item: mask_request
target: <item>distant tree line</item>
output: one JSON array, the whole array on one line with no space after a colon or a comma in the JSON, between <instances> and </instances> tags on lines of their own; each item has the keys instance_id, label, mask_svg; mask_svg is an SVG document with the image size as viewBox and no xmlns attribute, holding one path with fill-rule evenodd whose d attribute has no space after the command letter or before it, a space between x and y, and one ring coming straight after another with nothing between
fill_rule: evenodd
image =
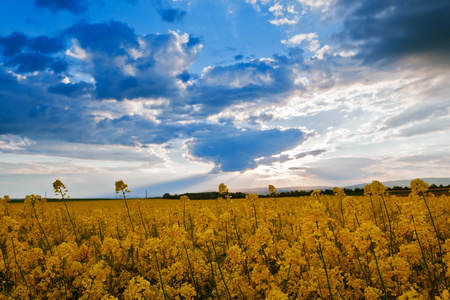
<instances>
[{"instance_id":1,"label":"distant tree line","mask_svg":"<svg viewBox=\"0 0 450 300\"><path fill-rule=\"evenodd\" d=\"M445 186L441 184L439 186L435 184L431 184L429 188L430 189L437 189L450 188L450 185L447 185ZM392 188L388 188L389 191L389 189L394 190L408 190L411 188L407 187L395 186Z\"/></svg>"},{"instance_id":2,"label":"distant tree line","mask_svg":"<svg viewBox=\"0 0 450 300\"><path fill-rule=\"evenodd\" d=\"M313 191L312 190L308 191L300 190L296 190L294 191L287 191L279 192L278 197L293 197L306 196L310 196ZM364 189L360 188L351 189L345 188L344 187L344 192L348 195L364 195ZM333 195L333 190L331 189L324 189L326 190L322 190L322 193L326 195ZM265 195L259 195L259 197L264 198L271 197L273 196Z\"/></svg>"},{"instance_id":3,"label":"distant tree line","mask_svg":"<svg viewBox=\"0 0 450 300\"><path fill-rule=\"evenodd\" d=\"M197 199L201 200L206 199L215 199L219 197L225 197L218 192L204 192L200 193L192 193L176 194L172 195L166 192L162 197L157 197L164 199L180 199L181 196L185 195L192 199ZM278 197L288 197L311 196L312 190L308 191L300 190L296 190L294 191L287 191L279 192ZM360 196L364 195L364 188L356 188L352 189L348 188L344 188L345 195L354 196ZM393 194L397 194L396 191L405 191L398 194L407 194L410 189L409 187L395 186L391 188L386 189ZM244 198L249 193L238 192L230 193L232 198ZM450 188L450 184L445 186L441 184L440 185L432 184L428 189L443 189ZM333 189L326 189L321 192L326 195L333 195ZM258 198L269 198L274 196L264 195L260 194Z\"/></svg>"},{"instance_id":4,"label":"distant tree line","mask_svg":"<svg viewBox=\"0 0 450 300\"><path fill-rule=\"evenodd\" d=\"M203 192L199 193L190 193L176 194L172 195L168 193L165 193L162 197L162 199L180 199L181 196L185 195L189 197L189 199L197 199L201 200L208 199L214 199L220 197L225 197L225 195L222 195L218 192ZM244 198L248 194L240 192L236 192L234 193L229 193L229 195L233 198Z\"/></svg>"}]
</instances>

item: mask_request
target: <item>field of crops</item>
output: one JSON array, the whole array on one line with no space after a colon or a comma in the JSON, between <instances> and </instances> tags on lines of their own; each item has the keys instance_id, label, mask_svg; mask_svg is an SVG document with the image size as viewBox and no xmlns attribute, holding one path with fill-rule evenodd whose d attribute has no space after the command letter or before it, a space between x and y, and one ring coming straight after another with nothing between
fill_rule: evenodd
<instances>
[{"instance_id":1,"label":"field of crops","mask_svg":"<svg viewBox=\"0 0 450 300\"><path fill-rule=\"evenodd\" d=\"M260 199L254 193L243 199L230 199L226 185L218 186L223 198L206 201L193 201L184 196L179 200L143 201L125 199L129 188L121 181L116 182L116 191L123 200L91 202L70 202L66 187L58 179L54 184L55 190L62 199L59 203L48 203L38 196L30 195L23 204L10 204L8 197L0 198L0 299L249 299L449 299L450 267L450 197L445 195L437 197L427 191L428 185L419 179L411 182L412 191L408 197L398 197L387 194L383 185L376 181L365 187L365 196L346 196L342 189L334 188L335 196L326 196L315 190L310 197L288 198L276 198L276 188L268 186L273 198Z\"/></svg>"}]
</instances>

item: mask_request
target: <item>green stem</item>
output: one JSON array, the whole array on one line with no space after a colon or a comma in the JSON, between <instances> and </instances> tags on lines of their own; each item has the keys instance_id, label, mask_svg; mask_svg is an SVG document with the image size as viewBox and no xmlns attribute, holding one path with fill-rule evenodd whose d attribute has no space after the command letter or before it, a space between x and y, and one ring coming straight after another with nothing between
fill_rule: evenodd
<instances>
[{"instance_id":1,"label":"green stem","mask_svg":"<svg viewBox=\"0 0 450 300\"><path fill-rule=\"evenodd\" d=\"M422 257L425 267L426 268L429 280L432 286L432 297L430 298L434 299L435 284L433 279L432 278L431 273L428 266L424 249L421 242L416 229L414 226L414 231L416 235L419 245L421 251ZM411 217L415 227L415 224L414 218L412 215Z\"/></svg>"},{"instance_id":2,"label":"green stem","mask_svg":"<svg viewBox=\"0 0 450 300\"><path fill-rule=\"evenodd\" d=\"M342 198L344 197L340 196L339 197L340 203L340 207L342 219L342 228L345 228L345 220L344 213L343 200Z\"/></svg>"},{"instance_id":3,"label":"green stem","mask_svg":"<svg viewBox=\"0 0 450 300\"><path fill-rule=\"evenodd\" d=\"M434 222L434 219L431 213L431 211L428 205L424 195L422 191L422 197L424 201L427 208L428 212L429 213L432 225L435 231L436 237L438 243L439 251L439 261L443 269L444 283L444 284L447 290L448 288L446 274L445 265L443 262L443 256L441 244L440 239L440 235Z\"/></svg>"},{"instance_id":4,"label":"green stem","mask_svg":"<svg viewBox=\"0 0 450 300\"><path fill-rule=\"evenodd\" d=\"M163 293L164 299L167 300L167 297L165 291L163 282L160 268L159 263L157 256L157 252L155 250L155 255L157 266L159 276L161 284L161 286Z\"/></svg>"},{"instance_id":5,"label":"green stem","mask_svg":"<svg viewBox=\"0 0 450 300\"><path fill-rule=\"evenodd\" d=\"M134 232L134 228L130 213L129 208L127 202L126 196L125 195L125 191L122 190L123 195L126 206L127 212L130 222L132 229L133 233Z\"/></svg>"},{"instance_id":6,"label":"green stem","mask_svg":"<svg viewBox=\"0 0 450 300\"><path fill-rule=\"evenodd\" d=\"M386 231L386 225L385 221L383 208L380 201L379 202L380 210L381 214L381 218L383 226L383 231Z\"/></svg>"},{"instance_id":7,"label":"green stem","mask_svg":"<svg viewBox=\"0 0 450 300\"><path fill-rule=\"evenodd\" d=\"M225 221L225 235L227 247L227 251L229 248L229 242L228 233L228 229L227 227L228 223L229 222Z\"/></svg>"},{"instance_id":8,"label":"green stem","mask_svg":"<svg viewBox=\"0 0 450 300\"><path fill-rule=\"evenodd\" d=\"M391 223L390 217L385 200L384 199L383 195L381 195L381 198L383 201L384 206L386 211L386 215L388 220L389 230L390 243L389 248L390 255L391 257L394 253L392 252L394 251L393 246L393 235Z\"/></svg>"},{"instance_id":9,"label":"green stem","mask_svg":"<svg viewBox=\"0 0 450 300\"><path fill-rule=\"evenodd\" d=\"M103 232L101 226L100 220L97 220L97 221L99 228L99 232L101 241L103 244L104 237Z\"/></svg>"},{"instance_id":10,"label":"green stem","mask_svg":"<svg viewBox=\"0 0 450 300\"><path fill-rule=\"evenodd\" d=\"M39 221L36 210L35 209L34 202L30 203L32 204L33 211L39 227L46 241L48 249L50 252L53 257L53 255L52 250L47 237L44 230L43 229Z\"/></svg>"},{"instance_id":11,"label":"green stem","mask_svg":"<svg viewBox=\"0 0 450 300\"><path fill-rule=\"evenodd\" d=\"M214 246L214 242L210 242L212 243L213 250L215 255L216 261L218 268L220 274L226 290L228 294L230 300L232 299L231 295L226 283L222 270L220 266L217 253Z\"/></svg>"},{"instance_id":12,"label":"green stem","mask_svg":"<svg viewBox=\"0 0 450 300\"><path fill-rule=\"evenodd\" d=\"M87 300L89 300L90 299L92 287L94 283L94 281L96 277L95 275L92 279L91 284L89 290L89 294Z\"/></svg>"},{"instance_id":13,"label":"green stem","mask_svg":"<svg viewBox=\"0 0 450 300\"><path fill-rule=\"evenodd\" d=\"M384 299L387 299L387 294L386 289L381 273L375 251L373 248L371 251L374 257L377 269L377 270L381 283L384 295ZM371 243L372 245L373 243L371 239L369 235L369 239Z\"/></svg>"},{"instance_id":14,"label":"green stem","mask_svg":"<svg viewBox=\"0 0 450 300\"><path fill-rule=\"evenodd\" d=\"M29 297L31 300L30 290L27 282L23 272L17 260L15 248L14 243L13 237L11 237L11 240L13 249L14 259L17 266L21 275L22 279L24 282L26 287L29 292Z\"/></svg>"},{"instance_id":15,"label":"green stem","mask_svg":"<svg viewBox=\"0 0 450 300\"><path fill-rule=\"evenodd\" d=\"M144 222L140 206L139 204L138 209L139 213L143 228L144 228L146 240L148 238L148 234L147 229Z\"/></svg>"},{"instance_id":16,"label":"green stem","mask_svg":"<svg viewBox=\"0 0 450 300\"><path fill-rule=\"evenodd\" d=\"M236 235L240 249L246 254L237 228L236 221L236 216L233 215L233 224L236 234ZM250 287L251 285L251 278L248 266L247 259L247 254L244 261L244 267L247 277L249 285Z\"/></svg>"},{"instance_id":17,"label":"green stem","mask_svg":"<svg viewBox=\"0 0 450 300\"><path fill-rule=\"evenodd\" d=\"M192 282L193 282L195 290L196 290L197 295L199 295L199 291L198 288L197 283L194 276L192 267L188 253L187 248L184 242L183 243L183 244L185 251L188 263L190 273Z\"/></svg>"},{"instance_id":18,"label":"green stem","mask_svg":"<svg viewBox=\"0 0 450 300\"><path fill-rule=\"evenodd\" d=\"M256 208L254 203L252 203L254 211L255 223L256 229L258 229L258 224L257 217Z\"/></svg>"},{"instance_id":19,"label":"green stem","mask_svg":"<svg viewBox=\"0 0 450 300\"><path fill-rule=\"evenodd\" d=\"M63 198L61 199L63 200L69 219L69 220L72 226L77 244L80 241L77 236L77 231L76 233L75 225L73 221L69 212L67 204L65 199Z\"/></svg>"},{"instance_id":20,"label":"green stem","mask_svg":"<svg viewBox=\"0 0 450 300\"><path fill-rule=\"evenodd\" d=\"M159 237L157 226L157 223L155 215L154 218L154 231L155 237Z\"/></svg>"},{"instance_id":21,"label":"green stem","mask_svg":"<svg viewBox=\"0 0 450 300\"><path fill-rule=\"evenodd\" d=\"M65 295L66 300L68 299L67 290L67 285L65 272L65 268L66 258L63 258L62 265L62 277L64 289Z\"/></svg>"},{"instance_id":22,"label":"green stem","mask_svg":"<svg viewBox=\"0 0 450 300\"><path fill-rule=\"evenodd\" d=\"M360 259L360 255L358 249L354 245L356 257L361 271L363 275L365 281L368 287L369 286L371 285L370 279L369 281L370 278L371 277L366 274L366 270L364 270L363 266Z\"/></svg>"},{"instance_id":23,"label":"green stem","mask_svg":"<svg viewBox=\"0 0 450 300\"><path fill-rule=\"evenodd\" d=\"M210 264L211 272L212 280L213 278L214 287L216 291L217 299L220 300L220 295L218 291L217 284L215 279L214 270L212 262L211 255L209 248L209 245L208 248L208 259Z\"/></svg>"},{"instance_id":24,"label":"green stem","mask_svg":"<svg viewBox=\"0 0 450 300\"><path fill-rule=\"evenodd\" d=\"M183 204L183 223L185 231L187 231L186 220L186 205L184 201Z\"/></svg>"},{"instance_id":25,"label":"green stem","mask_svg":"<svg viewBox=\"0 0 450 300\"><path fill-rule=\"evenodd\" d=\"M330 283L327 269L325 260L323 254L321 244L319 241L319 256L322 262L324 268L327 281L328 289L330 294L330 298L333 300L333 295L331 290L331 286Z\"/></svg>"},{"instance_id":26,"label":"green stem","mask_svg":"<svg viewBox=\"0 0 450 300\"><path fill-rule=\"evenodd\" d=\"M286 293L287 293L287 287L290 277L290 273L292 264L292 260L291 259L289 266L286 280L284 285L283 292Z\"/></svg>"},{"instance_id":27,"label":"green stem","mask_svg":"<svg viewBox=\"0 0 450 300\"><path fill-rule=\"evenodd\" d=\"M331 300L333 300L333 296L330 283L327 269L326 264L323 253L323 248L322 250L321 244L318 238L318 236L316 236L316 238L318 242L319 247L318 248L319 258L321 259L325 273L327 281L328 288ZM316 219L316 224L318 230L319 228L318 221Z\"/></svg>"}]
</instances>

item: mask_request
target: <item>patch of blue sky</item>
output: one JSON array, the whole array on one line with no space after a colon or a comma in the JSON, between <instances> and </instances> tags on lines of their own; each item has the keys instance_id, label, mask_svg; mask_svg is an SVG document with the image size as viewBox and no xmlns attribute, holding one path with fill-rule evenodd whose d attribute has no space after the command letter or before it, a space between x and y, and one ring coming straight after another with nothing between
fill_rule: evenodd
<instances>
[{"instance_id":1,"label":"patch of blue sky","mask_svg":"<svg viewBox=\"0 0 450 300\"><path fill-rule=\"evenodd\" d=\"M63 30L72 25L79 17L75 16L67 11L60 11L56 13L43 8L37 8L34 4L35 0L29 0L13 1L8 0L4 1L0 1L1 12L0 25L0 35L8 35L17 31L27 35L35 36L52 34L60 30Z\"/></svg>"},{"instance_id":2,"label":"patch of blue sky","mask_svg":"<svg viewBox=\"0 0 450 300\"><path fill-rule=\"evenodd\" d=\"M367 180L374 173L385 179L396 179L391 171L371 173L364 170L388 155L387 161L402 175L420 169L422 174L448 174L448 162L443 154L441 159L432 149L449 149L449 86L449 33L441 28L449 27L450 5L445 1L417 1L413 8L398 0L387 2L250 0L246 1L92 0L0 0L0 152L17 156L5 165L11 176L17 172L28 178L26 172L57 174L60 167L66 178L81 182L86 172L116 172L145 185L145 180L129 174L150 173L149 181L160 182L173 179L177 169L195 176L205 174L205 187L221 179L238 181L226 174L243 175L247 184L258 185L270 183L291 184L298 180L321 183L338 176L326 174L326 164L335 164L334 171L347 164L358 169L353 181ZM422 159L423 167L405 165L402 159L406 154L411 162L415 157ZM29 160L32 155L56 163L51 169L43 162ZM433 145L424 143L425 137L432 141ZM265 140L273 141L269 148Z\"/></svg>"}]
</instances>

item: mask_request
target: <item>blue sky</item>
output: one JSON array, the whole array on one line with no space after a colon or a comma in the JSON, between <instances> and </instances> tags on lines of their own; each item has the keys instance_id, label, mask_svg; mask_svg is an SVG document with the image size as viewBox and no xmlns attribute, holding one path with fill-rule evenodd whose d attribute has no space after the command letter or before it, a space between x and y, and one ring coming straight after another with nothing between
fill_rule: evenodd
<instances>
[{"instance_id":1,"label":"blue sky","mask_svg":"<svg viewBox=\"0 0 450 300\"><path fill-rule=\"evenodd\" d=\"M52 182L58 178L65 183L72 197L113 196L115 180L124 180L136 196L170 193L213 190L223 181L233 190L274 185L278 187L326 185L343 186L376 180L384 181L422 177L450 177L450 18L450 2L442 0L392 0L388 1L308 0L275 1L271 0L222 0L216 1L176 0L0 0L0 193L20 198L32 193L52 195Z\"/></svg>"}]
</instances>

